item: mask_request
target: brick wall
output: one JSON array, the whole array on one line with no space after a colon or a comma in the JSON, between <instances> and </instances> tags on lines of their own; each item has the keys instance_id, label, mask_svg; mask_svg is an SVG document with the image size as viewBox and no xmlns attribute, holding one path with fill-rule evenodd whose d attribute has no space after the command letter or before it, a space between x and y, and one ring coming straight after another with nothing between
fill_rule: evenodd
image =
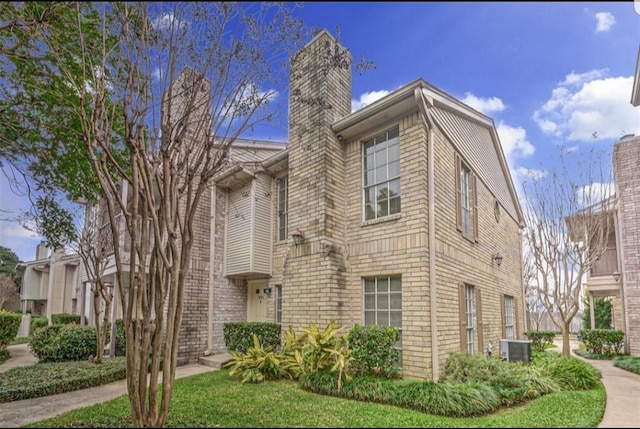
<instances>
[{"instance_id":1,"label":"brick wall","mask_svg":"<svg viewBox=\"0 0 640 429\"><path fill-rule=\"evenodd\" d=\"M623 139L615 143L613 153L613 161L618 209L618 225L620 229L619 235L621 242L619 250L622 255L622 279L626 334L630 354L640 355L640 178L638 167L640 163L640 137Z\"/></svg>"}]
</instances>

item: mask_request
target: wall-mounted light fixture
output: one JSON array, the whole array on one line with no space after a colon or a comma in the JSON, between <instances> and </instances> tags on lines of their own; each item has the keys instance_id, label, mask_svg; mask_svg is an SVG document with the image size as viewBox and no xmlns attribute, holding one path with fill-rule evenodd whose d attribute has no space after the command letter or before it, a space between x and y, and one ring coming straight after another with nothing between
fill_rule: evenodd
<instances>
[{"instance_id":1,"label":"wall-mounted light fixture","mask_svg":"<svg viewBox=\"0 0 640 429\"><path fill-rule=\"evenodd\" d=\"M618 282L619 282L621 276L620 272L617 271L612 274L615 281Z\"/></svg>"},{"instance_id":2,"label":"wall-mounted light fixture","mask_svg":"<svg viewBox=\"0 0 640 429\"><path fill-rule=\"evenodd\" d=\"M498 253L493 256L493 259L498 267L500 267L501 263L502 263L503 257L500 253Z\"/></svg>"},{"instance_id":3,"label":"wall-mounted light fixture","mask_svg":"<svg viewBox=\"0 0 640 429\"><path fill-rule=\"evenodd\" d=\"M267 293L267 295L271 293L272 292L272 288L271 287L267 285L268 286L265 286L263 290L266 295Z\"/></svg>"},{"instance_id":4,"label":"wall-mounted light fixture","mask_svg":"<svg viewBox=\"0 0 640 429\"><path fill-rule=\"evenodd\" d=\"M301 244L303 242L304 238L304 232L298 229L292 233L292 235L293 239L296 246Z\"/></svg>"}]
</instances>

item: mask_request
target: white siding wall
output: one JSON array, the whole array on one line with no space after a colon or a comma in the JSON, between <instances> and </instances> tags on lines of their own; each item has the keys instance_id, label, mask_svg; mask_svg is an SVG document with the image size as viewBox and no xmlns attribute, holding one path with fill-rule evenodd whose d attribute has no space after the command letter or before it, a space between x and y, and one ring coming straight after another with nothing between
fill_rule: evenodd
<instances>
[{"instance_id":1,"label":"white siding wall","mask_svg":"<svg viewBox=\"0 0 640 429\"><path fill-rule=\"evenodd\" d=\"M256 178L239 189L230 192L227 216L228 224L226 248L227 253L226 276L268 276L271 272L271 228L272 220L271 197L271 177L259 173Z\"/></svg>"},{"instance_id":2,"label":"white siding wall","mask_svg":"<svg viewBox=\"0 0 640 429\"><path fill-rule=\"evenodd\" d=\"M231 275L249 272L250 268L251 231L252 207L252 184L248 183L244 186L231 192L229 196L229 202L227 216L228 222L227 227L226 260L226 274Z\"/></svg>"},{"instance_id":3,"label":"white siding wall","mask_svg":"<svg viewBox=\"0 0 640 429\"><path fill-rule=\"evenodd\" d=\"M271 227L272 223L271 200L271 177L260 173L254 183L255 196L254 201L255 207L253 243L252 249L253 255L253 272L265 273L270 274L271 270L271 238L272 234Z\"/></svg>"}]
</instances>

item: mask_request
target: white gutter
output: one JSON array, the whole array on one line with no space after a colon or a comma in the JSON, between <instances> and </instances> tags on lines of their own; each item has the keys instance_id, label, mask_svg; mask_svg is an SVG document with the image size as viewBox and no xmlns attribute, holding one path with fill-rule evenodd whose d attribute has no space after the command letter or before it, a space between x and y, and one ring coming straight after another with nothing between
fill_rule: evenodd
<instances>
[{"instance_id":1,"label":"white gutter","mask_svg":"<svg viewBox=\"0 0 640 429\"><path fill-rule=\"evenodd\" d=\"M213 325L214 303L215 266L216 265L215 254L215 247L216 207L217 191L214 183L211 190L211 209L210 232L210 248L209 281L208 308L207 337L207 348L204 353L204 356L210 356L213 352Z\"/></svg>"},{"instance_id":2,"label":"white gutter","mask_svg":"<svg viewBox=\"0 0 640 429\"><path fill-rule=\"evenodd\" d=\"M431 336L432 376L434 382L439 381L439 358L438 337L437 314L437 293L436 270L435 229L435 186L434 182L435 178L434 165L434 123L429 110L422 90L418 87L414 93L416 101L426 120L428 125L428 208L429 212L428 223L429 272L430 294L430 314Z\"/></svg>"}]
</instances>

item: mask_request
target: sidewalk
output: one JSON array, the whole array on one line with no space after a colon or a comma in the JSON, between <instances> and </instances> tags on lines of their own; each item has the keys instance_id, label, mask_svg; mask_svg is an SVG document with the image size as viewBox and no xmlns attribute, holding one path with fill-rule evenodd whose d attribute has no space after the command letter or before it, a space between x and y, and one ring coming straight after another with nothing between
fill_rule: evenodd
<instances>
[{"instance_id":1,"label":"sidewalk","mask_svg":"<svg viewBox=\"0 0 640 429\"><path fill-rule=\"evenodd\" d=\"M43 420L74 409L108 401L127 393L126 379L100 386L49 396L0 404L0 428L12 428ZM585 360L600 370L606 391L606 407L603 419L597 428L640 428L640 376L613 366L611 360ZM19 366L32 365L38 361L30 353L27 345L9 346L11 358L0 366L0 372ZM216 369L205 365L195 364L177 367L176 379L209 371ZM556 351L562 352L562 341L556 341ZM571 342L571 350L578 347L576 340ZM572 353L573 356L580 357Z\"/></svg>"},{"instance_id":2,"label":"sidewalk","mask_svg":"<svg viewBox=\"0 0 640 429\"><path fill-rule=\"evenodd\" d=\"M602 381L606 391L606 404L604 416L597 428L640 428L640 375L638 375L614 366L612 360L597 360L583 359L572 351L578 347L578 342L574 340L570 340L570 347L572 352L572 356L580 358L591 364L601 372L602 376ZM557 340L553 342L557 345L557 352L563 352L563 346L561 341Z\"/></svg>"},{"instance_id":3,"label":"sidewalk","mask_svg":"<svg viewBox=\"0 0 640 429\"><path fill-rule=\"evenodd\" d=\"M4 403L0 403L0 428L14 428L31 423L37 422L72 410L108 401L127 393L126 380L119 380L105 385L37 398ZM18 366L26 366L36 364L37 360L30 352L27 344L9 346L11 358L0 366L0 373ZM197 364L176 367L176 378L180 378L215 370L213 367Z\"/></svg>"}]
</instances>

